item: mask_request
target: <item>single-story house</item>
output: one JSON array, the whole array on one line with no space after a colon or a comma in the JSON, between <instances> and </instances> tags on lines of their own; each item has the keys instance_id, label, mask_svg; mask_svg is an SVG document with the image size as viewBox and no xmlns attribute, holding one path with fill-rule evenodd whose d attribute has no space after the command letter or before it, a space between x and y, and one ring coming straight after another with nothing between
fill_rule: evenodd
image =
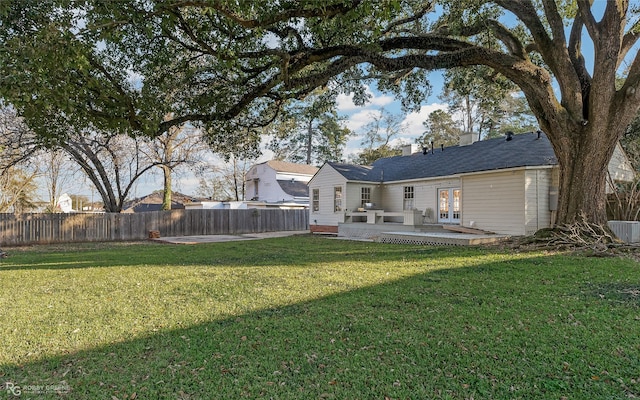
<instances>
[{"instance_id":1,"label":"single-story house","mask_svg":"<svg viewBox=\"0 0 640 400\"><path fill-rule=\"evenodd\" d=\"M401 156L378 159L370 166L326 162L309 182L310 198L310 227L312 232L338 232L339 225L360 222L375 224L393 223L407 225L437 224L456 225L509 235L528 235L553 224L557 205L559 176L557 159L546 135L540 131L474 142L469 136L461 137L461 144L457 146L423 149L408 146ZM635 172L619 144L609 167L611 176L620 181L632 181Z\"/></svg>"},{"instance_id":2,"label":"single-story house","mask_svg":"<svg viewBox=\"0 0 640 400\"><path fill-rule=\"evenodd\" d=\"M257 164L251 167L245 176L246 192L246 199L251 202L255 203L259 202L266 206L277 204L302 205L307 206L309 202L309 189L307 184L318 170L315 166L285 162L276 160L272 160Z\"/></svg>"},{"instance_id":3,"label":"single-story house","mask_svg":"<svg viewBox=\"0 0 640 400\"><path fill-rule=\"evenodd\" d=\"M145 196L126 201L124 203L122 209L122 213L136 213L154 211L161 211L164 195L164 190L157 190ZM185 209L185 204L188 204L197 201L198 199L192 196L185 195L178 192L172 192L171 201L171 209Z\"/></svg>"}]
</instances>

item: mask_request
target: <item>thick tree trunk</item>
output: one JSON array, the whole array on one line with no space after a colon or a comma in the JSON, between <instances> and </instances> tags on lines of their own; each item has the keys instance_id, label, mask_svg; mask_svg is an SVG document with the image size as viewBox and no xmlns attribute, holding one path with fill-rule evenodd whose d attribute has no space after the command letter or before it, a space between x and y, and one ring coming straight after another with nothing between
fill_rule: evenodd
<instances>
[{"instance_id":1,"label":"thick tree trunk","mask_svg":"<svg viewBox=\"0 0 640 400\"><path fill-rule=\"evenodd\" d=\"M563 134L562 147L556 146L555 152L558 158L560 169L559 196L558 211L556 221L557 225L569 224L586 220L591 223L605 225L607 220L606 211L606 194L608 165L617 142L617 136L602 132L602 126L594 126L587 129L580 127L579 132L567 133Z\"/></svg>"},{"instance_id":2,"label":"thick tree trunk","mask_svg":"<svg viewBox=\"0 0 640 400\"><path fill-rule=\"evenodd\" d=\"M308 121L307 131L306 152L306 164L309 165L311 164L311 159L313 143L313 118Z\"/></svg>"},{"instance_id":3,"label":"thick tree trunk","mask_svg":"<svg viewBox=\"0 0 640 400\"><path fill-rule=\"evenodd\" d=\"M172 187L172 183L171 170L168 166L162 166L164 181L164 192L163 197L162 210L171 210Z\"/></svg>"}]
</instances>

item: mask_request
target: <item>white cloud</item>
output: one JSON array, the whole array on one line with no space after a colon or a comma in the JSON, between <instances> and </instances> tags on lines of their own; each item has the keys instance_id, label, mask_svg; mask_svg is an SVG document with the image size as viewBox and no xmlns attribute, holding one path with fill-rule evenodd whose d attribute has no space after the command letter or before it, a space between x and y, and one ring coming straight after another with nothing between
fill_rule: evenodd
<instances>
[{"instance_id":1,"label":"white cloud","mask_svg":"<svg viewBox=\"0 0 640 400\"><path fill-rule=\"evenodd\" d=\"M347 94L338 94L336 101L337 107L339 112L346 113L370 107L383 107L388 105L394 102L395 100L393 96L385 95L380 93L379 92L377 96L368 86L365 91L369 96L369 101L363 106L358 106L354 104L353 99L353 94L345 95Z\"/></svg>"},{"instance_id":2,"label":"white cloud","mask_svg":"<svg viewBox=\"0 0 640 400\"><path fill-rule=\"evenodd\" d=\"M447 110L447 104L433 103L429 105L422 106L418 112L413 112L407 115L404 119L401 124L405 128L406 136L414 138L418 137L422 134L424 130L423 121L427 120L428 116L434 111L439 110Z\"/></svg>"},{"instance_id":3,"label":"white cloud","mask_svg":"<svg viewBox=\"0 0 640 400\"><path fill-rule=\"evenodd\" d=\"M349 116L345 124L352 132L357 132L375 118L381 116L381 111L374 109L362 109L362 110L353 114Z\"/></svg>"},{"instance_id":4,"label":"white cloud","mask_svg":"<svg viewBox=\"0 0 640 400\"><path fill-rule=\"evenodd\" d=\"M382 96L372 97L369 103L370 105L378 107L383 107L388 105L397 100L392 96L386 95L380 95Z\"/></svg>"}]
</instances>

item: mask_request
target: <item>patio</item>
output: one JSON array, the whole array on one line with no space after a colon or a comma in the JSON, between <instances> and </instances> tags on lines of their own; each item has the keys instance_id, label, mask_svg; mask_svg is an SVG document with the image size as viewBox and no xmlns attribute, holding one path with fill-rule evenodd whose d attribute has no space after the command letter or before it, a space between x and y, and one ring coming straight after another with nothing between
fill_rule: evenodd
<instances>
[{"instance_id":1,"label":"patio","mask_svg":"<svg viewBox=\"0 0 640 400\"><path fill-rule=\"evenodd\" d=\"M509 238L511 236L488 233L483 233L476 230L477 233L459 232L451 229L459 229L458 225L447 226L440 224L408 225L401 223L379 223L375 224L364 222L351 222L338 224L338 237L347 239L368 240L384 243L427 245L442 245L465 246L498 243Z\"/></svg>"}]
</instances>

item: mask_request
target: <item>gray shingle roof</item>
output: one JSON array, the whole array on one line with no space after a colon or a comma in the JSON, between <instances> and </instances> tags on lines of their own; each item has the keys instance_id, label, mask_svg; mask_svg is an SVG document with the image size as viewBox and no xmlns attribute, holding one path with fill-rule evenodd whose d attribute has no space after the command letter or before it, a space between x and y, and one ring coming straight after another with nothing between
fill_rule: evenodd
<instances>
[{"instance_id":1,"label":"gray shingle roof","mask_svg":"<svg viewBox=\"0 0 640 400\"><path fill-rule=\"evenodd\" d=\"M277 180L277 182L284 192L291 196L298 197L309 197L309 189L306 183L301 181L281 180Z\"/></svg>"},{"instance_id":2,"label":"gray shingle roof","mask_svg":"<svg viewBox=\"0 0 640 400\"><path fill-rule=\"evenodd\" d=\"M373 167L367 166L362 166L358 165L328 162L332 167L342 175L349 180L369 180L368 175Z\"/></svg>"},{"instance_id":3,"label":"gray shingle roof","mask_svg":"<svg viewBox=\"0 0 640 400\"><path fill-rule=\"evenodd\" d=\"M278 172L286 172L307 175L312 176L317 172L319 168L311 165L304 164L300 164L285 162L277 160L271 160L264 163Z\"/></svg>"},{"instance_id":4,"label":"gray shingle roof","mask_svg":"<svg viewBox=\"0 0 640 400\"><path fill-rule=\"evenodd\" d=\"M434 149L433 155L430 151L426 155L419 153L408 156L399 156L379 159L370 167L365 167L347 164L329 163L337 171L349 180L379 182L385 182L448 176L465 173L496 170L519 167L557 165L557 160L552 147L546 135L542 134L539 139L537 133L527 133L513 136L511 141L499 138L476 142L471 145L446 147L443 151L439 148Z\"/></svg>"}]
</instances>

